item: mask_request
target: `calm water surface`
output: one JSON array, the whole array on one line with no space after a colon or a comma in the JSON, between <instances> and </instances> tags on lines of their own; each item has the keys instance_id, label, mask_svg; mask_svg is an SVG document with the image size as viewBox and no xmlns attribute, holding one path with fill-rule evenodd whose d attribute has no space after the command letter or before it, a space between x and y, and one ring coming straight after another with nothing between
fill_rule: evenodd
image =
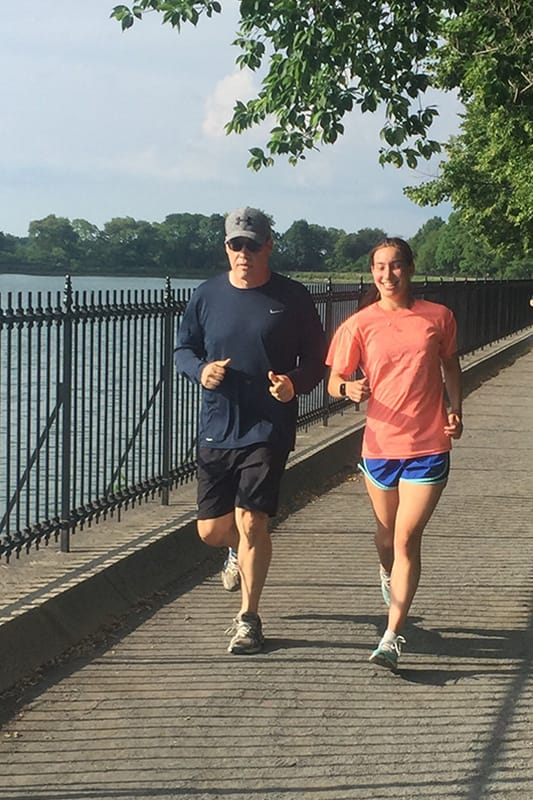
<instances>
[{"instance_id":1,"label":"calm water surface","mask_svg":"<svg viewBox=\"0 0 533 800\"><path fill-rule=\"evenodd\" d=\"M155 290L165 290L165 279L159 278L152 278L99 276L73 276L72 281L73 291L86 291ZM66 279L62 276L48 276L2 273L0 277L0 304L5 305L8 292L17 293L22 292L24 305L24 297L30 293L63 291ZM202 282L194 279L171 279L171 285L173 289L192 288Z\"/></svg>"}]
</instances>

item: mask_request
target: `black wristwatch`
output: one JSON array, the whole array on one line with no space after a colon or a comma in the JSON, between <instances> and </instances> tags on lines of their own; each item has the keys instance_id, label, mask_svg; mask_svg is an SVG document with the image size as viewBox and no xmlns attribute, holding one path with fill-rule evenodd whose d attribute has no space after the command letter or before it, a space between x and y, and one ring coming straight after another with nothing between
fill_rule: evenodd
<instances>
[{"instance_id":1,"label":"black wristwatch","mask_svg":"<svg viewBox=\"0 0 533 800\"><path fill-rule=\"evenodd\" d=\"M339 386L339 392L341 396L342 397L346 397L346 384L345 382L341 382Z\"/></svg>"}]
</instances>

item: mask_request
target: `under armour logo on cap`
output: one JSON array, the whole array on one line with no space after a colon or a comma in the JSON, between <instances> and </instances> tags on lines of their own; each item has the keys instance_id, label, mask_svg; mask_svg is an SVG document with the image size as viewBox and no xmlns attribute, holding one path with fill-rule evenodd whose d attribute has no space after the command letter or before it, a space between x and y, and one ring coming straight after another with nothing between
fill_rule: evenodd
<instances>
[{"instance_id":1,"label":"under armour logo on cap","mask_svg":"<svg viewBox=\"0 0 533 800\"><path fill-rule=\"evenodd\" d=\"M248 238L262 245L271 238L271 229L269 220L264 213L257 209L249 207L243 207L232 212L226 217L225 224L225 242L238 237Z\"/></svg>"}]
</instances>

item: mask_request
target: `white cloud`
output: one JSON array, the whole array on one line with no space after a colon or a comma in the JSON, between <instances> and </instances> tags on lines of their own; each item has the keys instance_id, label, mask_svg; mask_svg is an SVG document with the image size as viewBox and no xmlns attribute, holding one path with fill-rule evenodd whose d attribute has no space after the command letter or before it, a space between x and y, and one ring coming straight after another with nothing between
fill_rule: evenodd
<instances>
[{"instance_id":1,"label":"white cloud","mask_svg":"<svg viewBox=\"0 0 533 800\"><path fill-rule=\"evenodd\" d=\"M237 99L245 103L257 93L259 87L255 84L253 73L246 70L238 70L219 81L216 85L214 91L210 94L205 103L205 116L202 123L202 131L209 138L217 139L226 136L224 128L232 116L233 108Z\"/></svg>"},{"instance_id":2,"label":"white cloud","mask_svg":"<svg viewBox=\"0 0 533 800\"><path fill-rule=\"evenodd\" d=\"M257 205L272 213L281 232L296 219L353 230L370 225L411 234L438 209L419 209L402 195L402 187L418 180L415 172L378 167L380 118L355 112L346 121L346 133L336 144L311 153L295 168L280 159L273 168L254 173L246 168L249 147L265 147L271 125L267 123L237 136L224 134L236 99L245 101L258 93L258 74L235 68L236 48L232 48L239 4L233 0L224 4L224 14L202 19L196 28L185 25L179 35L151 14L125 34L109 16L113 3L108 0L54 0L19 0L7 4L2 13L3 44L0 53L0 95L3 109L0 120L0 230L24 236L30 221L54 213L73 218L82 217L100 226L115 215L155 220L174 212L220 213L245 204ZM439 96L438 136L444 139L457 129L458 103ZM422 164L421 173L435 169Z\"/></svg>"}]
</instances>

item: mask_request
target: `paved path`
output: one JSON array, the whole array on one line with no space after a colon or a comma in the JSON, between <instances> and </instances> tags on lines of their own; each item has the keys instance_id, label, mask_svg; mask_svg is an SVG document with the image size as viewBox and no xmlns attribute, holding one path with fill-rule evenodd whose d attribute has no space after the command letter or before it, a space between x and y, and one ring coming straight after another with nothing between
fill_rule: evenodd
<instances>
[{"instance_id":1,"label":"paved path","mask_svg":"<svg viewBox=\"0 0 533 800\"><path fill-rule=\"evenodd\" d=\"M137 623L109 635L106 644L52 670L43 682L29 690L22 705L0 731L0 800L184 800L397 800L531 800L533 793L532 577L533 573L533 355L532 351L482 385L465 400L465 435L454 449L451 481L425 535L423 577L405 634L407 642L397 677L366 661L385 624L372 543L372 519L361 480L355 475L284 520L274 532L274 558L261 610L269 645L261 657L235 657L225 653L225 628L237 608L237 597L222 591L218 575L175 590L139 610Z\"/></svg>"}]
</instances>

